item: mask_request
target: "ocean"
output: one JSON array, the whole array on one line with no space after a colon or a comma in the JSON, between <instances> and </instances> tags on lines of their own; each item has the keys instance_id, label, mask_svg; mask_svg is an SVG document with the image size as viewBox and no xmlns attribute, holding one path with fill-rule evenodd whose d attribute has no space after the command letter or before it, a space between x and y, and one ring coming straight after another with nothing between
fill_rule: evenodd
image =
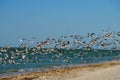
<instances>
[{"instance_id":1,"label":"ocean","mask_svg":"<svg viewBox=\"0 0 120 80\"><path fill-rule=\"evenodd\" d=\"M98 49L91 50L93 49L88 50L82 49L62 49L44 48L39 50L35 52L35 48L26 48L13 47L9 48L3 49L5 51L1 52L0 53L0 76L3 76L16 74L29 72L42 71L57 68L62 68L77 65L92 64L96 63L100 63L113 60L120 60L120 50L106 50Z\"/></svg>"}]
</instances>

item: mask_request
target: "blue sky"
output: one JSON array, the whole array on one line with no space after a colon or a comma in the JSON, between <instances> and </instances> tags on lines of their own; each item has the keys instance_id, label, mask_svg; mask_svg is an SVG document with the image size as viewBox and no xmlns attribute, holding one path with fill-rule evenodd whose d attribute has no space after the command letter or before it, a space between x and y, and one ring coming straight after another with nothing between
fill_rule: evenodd
<instances>
[{"instance_id":1,"label":"blue sky","mask_svg":"<svg viewBox=\"0 0 120 80\"><path fill-rule=\"evenodd\" d=\"M80 34L85 34L89 32L99 32L99 33L105 28L110 28L110 30L119 31L120 29L120 0L0 0L0 46L10 45L15 46L17 46L19 43L19 38L24 37L28 39L36 36L37 40L41 40L41 38L45 38L49 36L58 36L65 35Z\"/></svg>"}]
</instances>

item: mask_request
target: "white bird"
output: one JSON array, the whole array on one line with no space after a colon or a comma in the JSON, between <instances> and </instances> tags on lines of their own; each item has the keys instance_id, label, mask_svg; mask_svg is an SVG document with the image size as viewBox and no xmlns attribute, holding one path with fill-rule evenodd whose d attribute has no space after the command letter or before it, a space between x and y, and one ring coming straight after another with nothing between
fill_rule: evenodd
<instances>
[{"instance_id":1,"label":"white bird","mask_svg":"<svg viewBox=\"0 0 120 80\"><path fill-rule=\"evenodd\" d=\"M24 38L20 38L19 41L22 42L26 39Z\"/></svg>"}]
</instances>

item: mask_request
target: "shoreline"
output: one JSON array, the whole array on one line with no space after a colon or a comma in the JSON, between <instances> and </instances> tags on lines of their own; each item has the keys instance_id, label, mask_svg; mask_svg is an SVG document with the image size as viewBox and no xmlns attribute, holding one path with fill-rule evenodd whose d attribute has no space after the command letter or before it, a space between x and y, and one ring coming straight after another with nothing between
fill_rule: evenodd
<instances>
[{"instance_id":1,"label":"shoreline","mask_svg":"<svg viewBox=\"0 0 120 80\"><path fill-rule=\"evenodd\" d=\"M107 62L112 62L110 61L104 61L102 62L103 61L99 62L89 63L77 64L63 65L57 66L59 65L47 67L45 68L46 67L42 68L44 67L40 68L32 68L18 69L14 69L10 71L7 72L7 71L0 74L0 77L11 76L17 75L20 74L26 74L36 72L40 72L53 70L60 69L73 67L80 66L86 66L90 65L101 64Z\"/></svg>"},{"instance_id":2,"label":"shoreline","mask_svg":"<svg viewBox=\"0 0 120 80\"><path fill-rule=\"evenodd\" d=\"M20 74L9 76L4 76L0 77L0 80L79 80L79 78L84 78L85 75L88 75L88 73L94 74L94 72L104 70L104 69L106 70L108 69L107 73L108 71L109 73L109 68L110 68L114 67L113 68L117 66L118 67L119 65L119 71L120 69L120 61L109 61L111 62L107 62L101 63L93 64L78 66L67 67L63 68L59 68L51 70L42 71L38 72L32 72L28 73ZM113 73L115 71L114 69ZM88 77L90 77L89 75ZM86 78L85 80L87 80Z\"/></svg>"},{"instance_id":3,"label":"shoreline","mask_svg":"<svg viewBox=\"0 0 120 80\"><path fill-rule=\"evenodd\" d=\"M8 71L8 72L7 71L0 74L0 77L6 77L7 76L9 77L10 76L18 75L18 74L28 74L28 73L34 73L35 72L51 71L51 70L56 70L57 69L71 68L71 67L76 67L76 66L89 66L90 65L102 64L103 63L111 62L111 61L103 61L103 62L102 61L101 62L94 62L94 63L83 63L83 64L70 64L70 65L60 65L60 66L58 66L56 65L56 66L50 66L50 67L46 67L46 68L45 67L44 68L43 67L42 68L25 68L25 69L13 69L14 70ZM116 61L116 60L112 60L112 61ZM118 61L118 60L117 61Z\"/></svg>"}]
</instances>

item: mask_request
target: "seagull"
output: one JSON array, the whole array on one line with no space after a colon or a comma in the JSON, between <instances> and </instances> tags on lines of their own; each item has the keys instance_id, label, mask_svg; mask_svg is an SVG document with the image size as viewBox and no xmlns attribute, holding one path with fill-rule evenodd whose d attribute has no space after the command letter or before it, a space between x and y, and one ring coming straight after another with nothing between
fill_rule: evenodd
<instances>
[{"instance_id":1,"label":"seagull","mask_svg":"<svg viewBox=\"0 0 120 80\"><path fill-rule=\"evenodd\" d=\"M92 37L96 34L94 33L88 33L88 36L86 37Z\"/></svg>"},{"instance_id":2,"label":"seagull","mask_svg":"<svg viewBox=\"0 0 120 80\"><path fill-rule=\"evenodd\" d=\"M19 41L22 42L26 39L24 38L20 38Z\"/></svg>"},{"instance_id":3,"label":"seagull","mask_svg":"<svg viewBox=\"0 0 120 80\"><path fill-rule=\"evenodd\" d=\"M109 33L108 32L108 29L104 29L103 32L105 34Z\"/></svg>"},{"instance_id":4,"label":"seagull","mask_svg":"<svg viewBox=\"0 0 120 80\"><path fill-rule=\"evenodd\" d=\"M23 43L19 46L22 47L27 47L29 45L27 43Z\"/></svg>"},{"instance_id":5,"label":"seagull","mask_svg":"<svg viewBox=\"0 0 120 80\"><path fill-rule=\"evenodd\" d=\"M29 40L28 41L32 43L36 41L34 41L35 39L35 37L34 37Z\"/></svg>"},{"instance_id":6,"label":"seagull","mask_svg":"<svg viewBox=\"0 0 120 80\"><path fill-rule=\"evenodd\" d=\"M117 36L120 36L120 30L118 33L117 31Z\"/></svg>"}]
</instances>

